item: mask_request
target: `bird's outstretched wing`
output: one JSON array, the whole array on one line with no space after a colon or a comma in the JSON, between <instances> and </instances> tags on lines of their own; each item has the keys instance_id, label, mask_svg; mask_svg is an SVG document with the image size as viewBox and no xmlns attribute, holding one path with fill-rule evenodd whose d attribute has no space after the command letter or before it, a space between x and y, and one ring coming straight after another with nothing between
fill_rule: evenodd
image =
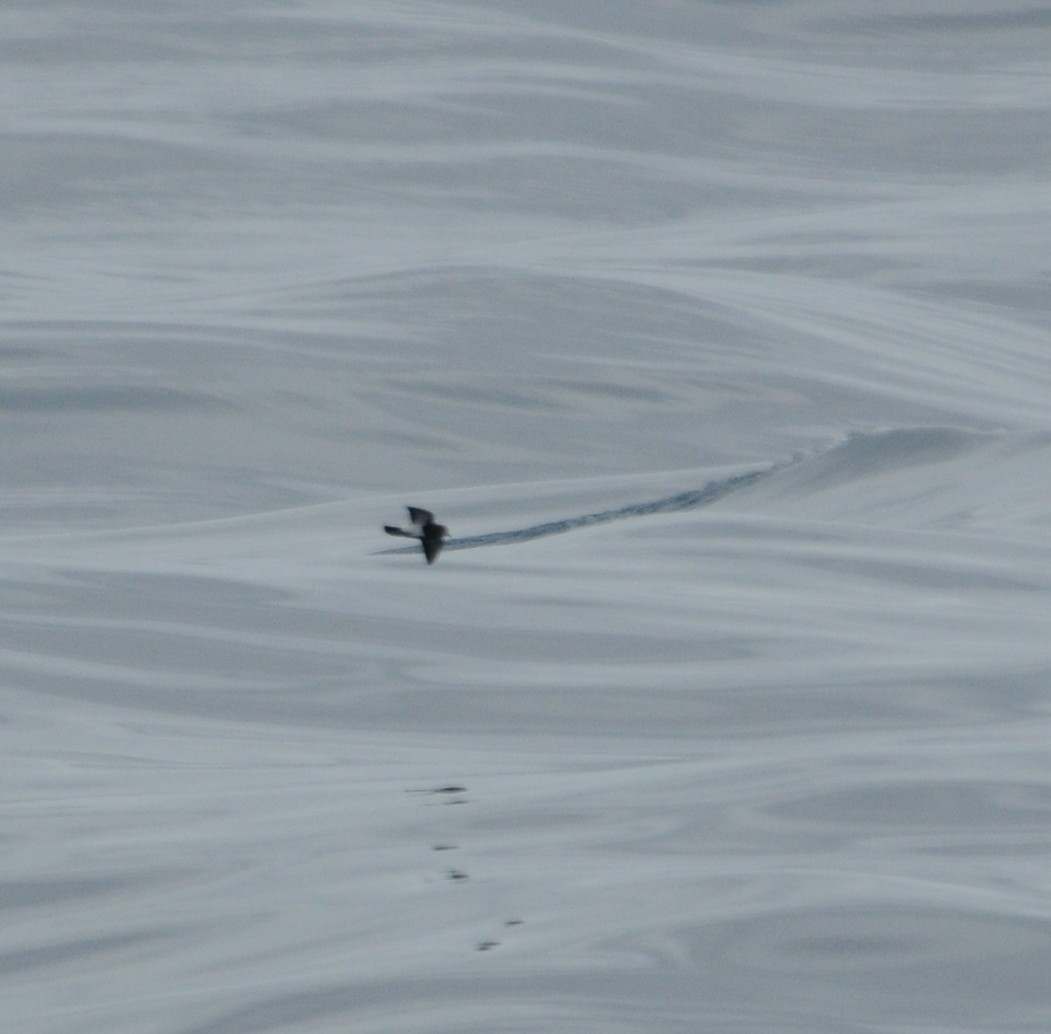
<instances>
[{"instance_id":1,"label":"bird's outstretched wing","mask_svg":"<svg viewBox=\"0 0 1051 1034\"><path fill-rule=\"evenodd\" d=\"M432 564L438 556L444 544L443 539L448 533L447 529L443 526L434 525L434 533L423 536L421 543L428 564Z\"/></svg>"},{"instance_id":2,"label":"bird's outstretched wing","mask_svg":"<svg viewBox=\"0 0 1051 1034\"><path fill-rule=\"evenodd\" d=\"M411 523L421 528L425 525L434 521L434 517L433 513L425 509L409 506L407 508Z\"/></svg>"}]
</instances>

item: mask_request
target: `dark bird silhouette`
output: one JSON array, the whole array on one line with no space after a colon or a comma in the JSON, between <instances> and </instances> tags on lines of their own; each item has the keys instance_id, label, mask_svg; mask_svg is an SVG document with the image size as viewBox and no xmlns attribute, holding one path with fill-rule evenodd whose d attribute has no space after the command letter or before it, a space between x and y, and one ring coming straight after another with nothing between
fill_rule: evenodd
<instances>
[{"instance_id":1,"label":"dark bird silhouette","mask_svg":"<svg viewBox=\"0 0 1051 1034\"><path fill-rule=\"evenodd\" d=\"M434 522L434 514L425 509L409 506L407 508L412 528L408 530L386 524L383 529L390 535L410 537L420 540L427 563L432 564L437 558L443 546L443 539L449 535L447 528Z\"/></svg>"}]
</instances>

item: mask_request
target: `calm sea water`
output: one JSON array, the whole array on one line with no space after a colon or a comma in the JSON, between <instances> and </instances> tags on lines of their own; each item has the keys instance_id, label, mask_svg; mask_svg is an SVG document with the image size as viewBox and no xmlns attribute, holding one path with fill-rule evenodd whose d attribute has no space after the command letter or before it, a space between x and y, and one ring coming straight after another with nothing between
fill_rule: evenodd
<instances>
[{"instance_id":1,"label":"calm sea water","mask_svg":"<svg viewBox=\"0 0 1051 1034\"><path fill-rule=\"evenodd\" d=\"M147 5L10 4L0 23L3 93L0 576L0 984L7 1023L24 1034L634 1032L733 1034L1046 1031L1051 1025L1051 801L1048 594L1051 583L1050 13L965 0L843 4L328 2ZM382 533L411 504L432 508L454 537L436 566Z\"/></svg>"}]
</instances>

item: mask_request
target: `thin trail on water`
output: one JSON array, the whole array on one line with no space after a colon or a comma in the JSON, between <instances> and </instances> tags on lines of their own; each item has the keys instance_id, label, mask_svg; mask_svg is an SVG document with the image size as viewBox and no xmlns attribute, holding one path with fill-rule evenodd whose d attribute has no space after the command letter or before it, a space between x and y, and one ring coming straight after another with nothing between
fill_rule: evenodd
<instances>
[{"instance_id":1,"label":"thin trail on water","mask_svg":"<svg viewBox=\"0 0 1051 1034\"><path fill-rule=\"evenodd\" d=\"M589 526L656 514L677 512L712 504L718 500L767 476L785 465L783 463L727 478L710 481L704 486L657 499L534 525L523 528L446 540L444 547L445 552L487 546L516 544ZM414 552L417 547L402 547L380 551L384 554Z\"/></svg>"}]
</instances>

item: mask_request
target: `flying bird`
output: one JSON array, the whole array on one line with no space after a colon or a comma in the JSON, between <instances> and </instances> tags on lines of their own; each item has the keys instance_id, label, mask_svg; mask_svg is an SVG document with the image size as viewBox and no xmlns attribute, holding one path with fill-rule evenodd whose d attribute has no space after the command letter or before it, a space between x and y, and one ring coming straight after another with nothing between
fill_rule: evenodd
<instances>
[{"instance_id":1,"label":"flying bird","mask_svg":"<svg viewBox=\"0 0 1051 1034\"><path fill-rule=\"evenodd\" d=\"M443 540L449 533L447 528L434 522L434 514L425 509L409 506L407 508L412 528L404 529L389 525L384 525L384 530L391 535L415 538L420 540L427 563L432 564L437 558L443 546Z\"/></svg>"}]
</instances>

